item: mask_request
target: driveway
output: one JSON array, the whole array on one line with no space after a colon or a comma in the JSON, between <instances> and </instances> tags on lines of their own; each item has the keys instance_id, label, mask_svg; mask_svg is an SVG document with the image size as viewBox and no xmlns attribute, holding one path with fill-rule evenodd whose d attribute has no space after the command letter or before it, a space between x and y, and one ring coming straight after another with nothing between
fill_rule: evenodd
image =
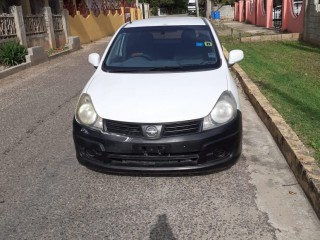
<instances>
[{"instance_id":1,"label":"driveway","mask_svg":"<svg viewBox=\"0 0 320 240\"><path fill-rule=\"evenodd\" d=\"M206 175L183 177L149 177L109 175L91 171L77 163L72 138L72 119L79 94L95 69L87 62L87 55L92 52L102 53L107 44L106 39L84 46L81 50L28 69L6 78L0 80L0 167L0 239L189 239L320 239L320 223L313 210L290 170L285 160L265 127L240 89L243 114L243 152L237 163L231 169Z\"/></svg>"}]
</instances>

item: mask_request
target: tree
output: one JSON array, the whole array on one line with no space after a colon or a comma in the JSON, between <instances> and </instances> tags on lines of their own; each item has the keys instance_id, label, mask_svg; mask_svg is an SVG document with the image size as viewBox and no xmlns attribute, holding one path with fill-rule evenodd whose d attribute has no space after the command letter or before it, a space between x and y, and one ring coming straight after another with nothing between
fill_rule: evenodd
<instances>
[{"instance_id":1,"label":"tree","mask_svg":"<svg viewBox=\"0 0 320 240\"><path fill-rule=\"evenodd\" d=\"M21 5L21 1L15 0L0 0L0 13L3 12L4 12L8 13L9 11L9 7L15 5Z\"/></svg>"},{"instance_id":2,"label":"tree","mask_svg":"<svg viewBox=\"0 0 320 240\"><path fill-rule=\"evenodd\" d=\"M158 8L166 8L169 14L179 12L179 10L186 10L187 8L187 4L188 0L145 0L145 2L149 3L151 8L153 9L153 13L156 13Z\"/></svg>"}]
</instances>

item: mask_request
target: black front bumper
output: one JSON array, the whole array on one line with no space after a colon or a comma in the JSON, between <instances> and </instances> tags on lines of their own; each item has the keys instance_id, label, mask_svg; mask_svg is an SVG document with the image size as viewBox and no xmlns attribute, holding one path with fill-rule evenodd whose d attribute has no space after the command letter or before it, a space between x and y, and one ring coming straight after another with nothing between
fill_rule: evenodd
<instances>
[{"instance_id":1,"label":"black front bumper","mask_svg":"<svg viewBox=\"0 0 320 240\"><path fill-rule=\"evenodd\" d=\"M241 112L238 111L237 117L229 123L223 126L207 131L189 135L170 137L165 137L155 140L125 136L94 130L80 124L75 120L73 122L73 134L77 158L80 163L89 167L102 171L124 173L132 172L141 173L155 173L200 172L215 169L217 166L222 167L227 167L234 163L240 155L242 147L242 125Z\"/></svg>"}]
</instances>

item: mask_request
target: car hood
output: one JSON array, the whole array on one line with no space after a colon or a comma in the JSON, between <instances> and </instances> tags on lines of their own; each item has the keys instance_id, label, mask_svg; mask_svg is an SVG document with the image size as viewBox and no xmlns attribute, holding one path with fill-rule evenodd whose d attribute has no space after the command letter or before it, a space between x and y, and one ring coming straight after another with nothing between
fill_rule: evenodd
<instances>
[{"instance_id":1,"label":"car hood","mask_svg":"<svg viewBox=\"0 0 320 240\"><path fill-rule=\"evenodd\" d=\"M214 106L223 91L227 90L227 77L224 71L220 69L207 71L166 73L120 73L96 72L86 91L91 97L94 106L99 116L105 119L128 122L151 123L158 123L182 121L202 118L208 115Z\"/></svg>"}]
</instances>

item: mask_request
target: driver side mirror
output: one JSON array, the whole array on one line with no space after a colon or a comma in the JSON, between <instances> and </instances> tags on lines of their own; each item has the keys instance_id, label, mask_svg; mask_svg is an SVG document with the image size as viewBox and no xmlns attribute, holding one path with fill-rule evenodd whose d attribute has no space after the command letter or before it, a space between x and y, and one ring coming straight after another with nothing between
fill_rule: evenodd
<instances>
[{"instance_id":1,"label":"driver side mirror","mask_svg":"<svg viewBox=\"0 0 320 240\"><path fill-rule=\"evenodd\" d=\"M96 68L97 68L100 62L100 55L97 53L92 53L88 56L88 60L90 64L91 64Z\"/></svg>"},{"instance_id":2,"label":"driver side mirror","mask_svg":"<svg viewBox=\"0 0 320 240\"><path fill-rule=\"evenodd\" d=\"M236 63L240 61L244 58L244 54L242 50L233 50L229 52L228 61L228 67L230 67L234 65Z\"/></svg>"}]
</instances>

